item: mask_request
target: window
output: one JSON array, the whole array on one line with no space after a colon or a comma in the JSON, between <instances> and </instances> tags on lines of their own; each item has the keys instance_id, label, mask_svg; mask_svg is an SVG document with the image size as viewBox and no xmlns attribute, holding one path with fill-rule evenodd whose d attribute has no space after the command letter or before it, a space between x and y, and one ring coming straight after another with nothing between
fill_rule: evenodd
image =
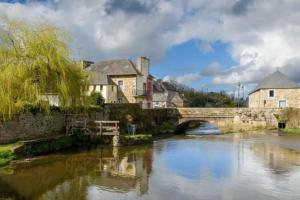
<instances>
[{"instance_id":1,"label":"window","mask_svg":"<svg viewBox=\"0 0 300 200\"><path fill-rule=\"evenodd\" d=\"M146 83L143 83L143 94L146 95L146 90L147 86Z\"/></svg>"},{"instance_id":2,"label":"window","mask_svg":"<svg viewBox=\"0 0 300 200\"><path fill-rule=\"evenodd\" d=\"M279 108L285 108L286 106L286 100L280 100L279 103Z\"/></svg>"},{"instance_id":3,"label":"window","mask_svg":"<svg viewBox=\"0 0 300 200\"><path fill-rule=\"evenodd\" d=\"M124 81L120 80L118 82L118 89L122 91L123 91L123 82Z\"/></svg>"},{"instance_id":4,"label":"window","mask_svg":"<svg viewBox=\"0 0 300 200\"><path fill-rule=\"evenodd\" d=\"M269 97L274 97L275 95L274 94L274 90L269 90Z\"/></svg>"},{"instance_id":5,"label":"window","mask_svg":"<svg viewBox=\"0 0 300 200\"><path fill-rule=\"evenodd\" d=\"M100 85L100 90L103 91L103 85Z\"/></svg>"},{"instance_id":6,"label":"window","mask_svg":"<svg viewBox=\"0 0 300 200\"><path fill-rule=\"evenodd\" d=\"M112 86L111 90L114 91L114 86Z\"/></svg>"},{"instance_id":7,"label":"window","mask_svg":"<svg viewBox=\"0 0 300 200\"><path fill-rule=\"evenodd\" d=\"M121 97L118 98L118 103L122 103L123 102L123 98Z\"/></svg>"}]
</instances>

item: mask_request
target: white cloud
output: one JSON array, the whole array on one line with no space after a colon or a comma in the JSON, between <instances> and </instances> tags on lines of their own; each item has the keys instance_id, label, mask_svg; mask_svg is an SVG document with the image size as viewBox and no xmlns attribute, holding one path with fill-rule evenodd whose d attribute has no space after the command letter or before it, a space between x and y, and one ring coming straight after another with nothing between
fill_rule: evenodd
<instances>
[{"instance_id":1,"label":"white cloud","mask_svg":"<svg viewBox=\"0 0 300 200\"><path fill-rule=\"evenodd\" d=\"M56 0L47 2L30 1L26 4L14 3L0 3L0 15L6 15L10 18L19 18L31 21L44 20L52 23L69 31L73 39L72 46L74 56L95 60L117 57L127 57L137 55L149 56L153 61L162 59L166 51L174 45L194 39L201 40L202 50L212 51L210 44L216 41L220 41L231 44L230 53L237 64L214 78L214 84L231 84L239 82L252 83L258 81L267 74L272 72L278 68L296 80L300 78L294 74L299 73L300 55L300 11L300 0L224 0L220 1L200 0L126 0L121 2L114 0ZM182 82L186 82L201 79L201 74L189 74L176 78Z\"/></svg>"},{"instance_id":2,"label":"white cloud","mask_svg":"<svg viewBox=\"0 0 300 200\"><path fill-rule=\"evenodd\" d=\"M201 73L189 73L191 74L187 74L180 76L175 77L167 76L164 77L163 80L169 82L172 80L173 80L180 84L187 84L191 82L200 80L202 77Z\"/></svg>"},{"instance_id":3,"label":"white cloud","mask_svg":"<svg viewBox=\"0 0 300 200\"><path fill-rule=\"evenodd\" d=\"M220 74L221 73L220 64L218 62L214 62L205 67L201 70L201 75L206 76L215 76Z\"/></svg>"}]
</instances>

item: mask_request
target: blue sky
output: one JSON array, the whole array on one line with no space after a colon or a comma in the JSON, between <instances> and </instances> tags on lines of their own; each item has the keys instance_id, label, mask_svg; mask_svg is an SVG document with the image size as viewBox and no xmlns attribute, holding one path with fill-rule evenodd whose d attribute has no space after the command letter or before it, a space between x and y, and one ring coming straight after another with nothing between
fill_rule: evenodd
<instances>
[{"instance_id":1,"label":"blue sky","mask_svg":"<svg viewBox=\"0 0 300 200\"><path fill-rule=\"evenodd\" d=\"M210 52L203 52L199 47L200 41L195 40L191 40L184 43L173 47L168 50L163 61L156 63L154 63L151 72L154 76L161 77L171 76L172 77L179 77L185 74L194 74L199 73L206 67L215 62L220 64L220 69L224 71L225 70L230 67L236 65L235 61L231 57L228 51L231 45L220 42L216 42L212 44L212 48ZM207 90L207 89L216 91L223 90L228 90L233 86L215 85L211 83L213 77L209 76L204 76L192 81L185 83L195 88L202 90Z\"/></svg>"},{"instance_id":2,"label":"blue sky","mask_svg":"<svg viewBox=\"0 0 300 200\"><path fill-rule=\"evenodd\" d=\"M70 45L75 59L84 59L96 61L119 58L134 58L141 55L150 58L152 65L151 73L158 77L167 80L172 79L200 90L204 88L215 91L224 90L231 93L239 82L245 85L247 93L266 76L278 69L295 81L300 82L300 17L299 13L300 5L300 0L274 0L270 1L254 0L224 0L220 1L202 0L78 0L30 0L24 1L0 0L0 13L10 19L19 19L31 22L45 22L50 23L68 32L72 39Z\"/></svg>"}]
</instances>

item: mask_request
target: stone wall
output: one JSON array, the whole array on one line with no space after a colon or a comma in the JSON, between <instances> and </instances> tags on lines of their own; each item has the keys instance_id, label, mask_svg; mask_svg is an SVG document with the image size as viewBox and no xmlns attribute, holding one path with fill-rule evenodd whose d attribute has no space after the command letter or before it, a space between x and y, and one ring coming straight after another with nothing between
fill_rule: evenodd
<instances>
[{"instance_id":1,"label":"stone wall","mask_svg":"<svg viewBox=\"0 0 300 200\"><path fill-rule=\"evenodd\" d=\"M118 98L122 98L122 102L125 103L136 103L135 101L134 92L136 89L137 84L136 81L136 76L112 76L111 78L113 82L117 85L118 85L118 81L123 81L123 87L122 91L119 91L118 94Z\"/></svg>"},{"instance_id":2,"label":"stone wall","mask_svg":"<svg viewBox=\"0 0 300 200\"><path fill-rule=\"evenodd\" d=\"M286 127L289 128L300 128L300 109L298 108L289 108L282 110L283 111L279 114L278 119L279 121L284 122L286 123Z\"/></svg>"},{"instance_id":3,"label":"stone wall","mask_svg":"<svg viewBox=\"0 0 300 200\"><path fill-rule=\"evenodd\" d=\"M261 128L276 128L278 125L278 121L277 117L280 113L282 109L271 109L249 108L181 108L177 110L181 116L180 123L193 120L195 121L200 120L209 122L214 124L224 132L231 131L243 131L256 129Z\"/></svg>"},{"instance_id":4,"label":"stone wall","mask_svg":"<svg viewBox=\"0 0 300 200\"><path fill-rule=\"evenodd\" d=\"M66 134L66 127L69 121L73 118L83 118L90 121L97 120L120 120L120 128L121 134L127 133L127 125L132 123L137 125L137 133L152 134L167 132L174 130L177 124L177 116L175 111L166 109L153 110L141 109L138 104L107 104L102 108L91 108L87 110L67 111L53 110L49 113L37 112L24 112L14 117L14 119L0 122L0 144L23 140L41 139L64 135Z\"/></svg>"},{"instance_id":5,"label":"stone wall","mask_svg":"<svg viewBox=\"0 0 300 200\"><path fill-rule=\"evenodd\" d=\"M278 124L278 120L276 117L280 111L280 109L256 109L243 108L239 109L236 109L234 118L233 129L236 130L251 130L261 128L277 128Z\"/></svg>"},{"instance_id":6,"label":"stone wall","mask_svg":"<svg viewBox=\"0 0 300 200\"><path fill-rule=\"evenodd\" d=\"M264 89L257 91L249 95L249 108L279 108L279 101L281 100L285 100L286 102L286 106L289 107L300 108L300 89L273 89L274 91L274 97L269 97L269 89Z\"/></svg>"},{"instance_id":7,"label":"stone wall","mask_svg":"<svg viewBox=\"0 0 300 200\"><path fill-rule=\"evenodd\" d=\"M14 119L7 121L0 121L0 143L6 143L15 141L20 140L24 140L40 138L49 137L54 136L61 133L65 130L66 119L64 115L59 111L53 111L49 114L43 113L34 113L28 112L17 115Z\"/></svg>"},{"instance_id":8,"label":"stone wall","mask_svg":"<svg viewBox=\"0 0 300 200\"><path fill-rule=\"evenodd\" d=\"M222 131L241 130L252 130L258 128L277 128L279 121L286 120L289 127L300 127L300 109L289 110L277 109L223 108L190 108L168 109L141 109L138 104L107 104L102 108L91 108L88 110L67 111L53 110L49 113L35 112L26 112L18 115L12 120L0 122L0 143L6 143L21 140L26 140L47 138L55 136L66 135L66 126L69 120L73 118L84 118L91 121L96 120L116 120L120 121L120 130L121 134L127 133L127 124L137 124L137 133L146 134L151 134L155 135L163 133L168 133L174 131L180 122L189 121L207 121L217 125Z\"/></svg>"}]
</instances>

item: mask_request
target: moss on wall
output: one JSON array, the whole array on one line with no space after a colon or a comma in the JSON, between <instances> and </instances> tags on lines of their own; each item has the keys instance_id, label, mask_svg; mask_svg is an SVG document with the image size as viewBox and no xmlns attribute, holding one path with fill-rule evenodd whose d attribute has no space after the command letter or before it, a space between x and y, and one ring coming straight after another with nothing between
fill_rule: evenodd
<instances>
[{"instance_id":1,"label":"moss on wall","mask_svg":"<svg viewBox=\"0 0 300 200\"><path fill-rule=\"evenodd\" d=\"M113 105L106 106L105 110L106 108L110 120L120 120L120 128L121 134L127 133L127 126L130 124L137 124L137 133L144 133L156 135L161 133L172 132L176 129L177 124L178 120L178 115L174 109L142 109L136 104L111 104Z\"/></svg>"},{"instance_id":2,"label":"moss on wall","mask_svg":"<svg viewBox=\"0 0 300 200\"><path fill-rule=\"evenodd\" d=\"M289 128L300 128L300 109L298 108L285 108L287 109L283 109L281 113L277 116L279 122L286 122L286 127Z\"/></svg>"}]
</instances>

